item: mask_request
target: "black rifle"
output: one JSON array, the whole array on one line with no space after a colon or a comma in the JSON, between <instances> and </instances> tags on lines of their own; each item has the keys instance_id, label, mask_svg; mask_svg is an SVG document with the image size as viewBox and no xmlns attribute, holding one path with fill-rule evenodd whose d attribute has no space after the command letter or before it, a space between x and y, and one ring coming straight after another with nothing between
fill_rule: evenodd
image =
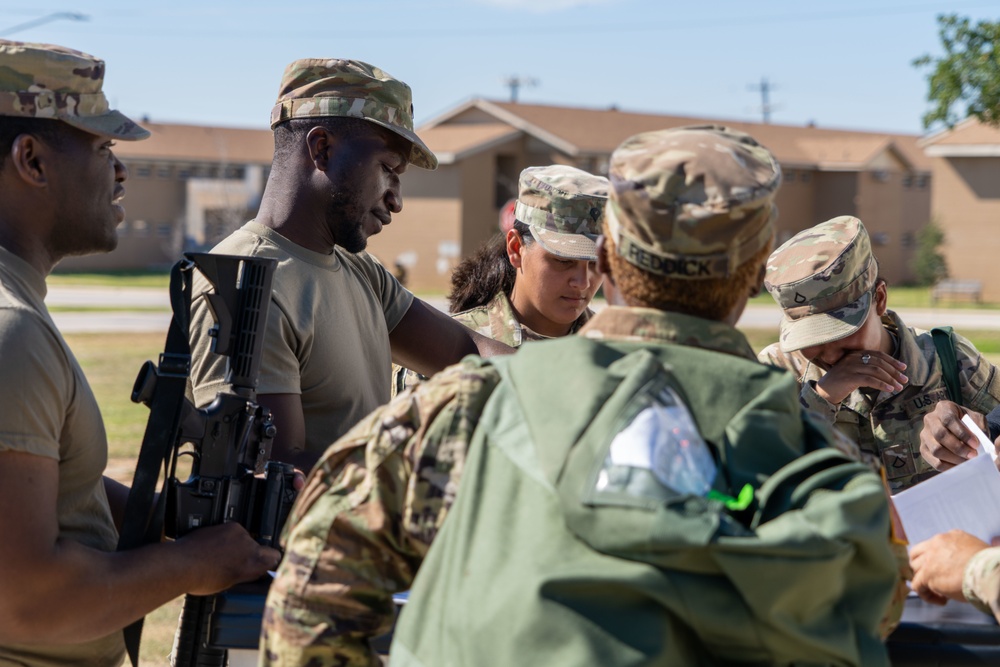
<instances>
[{"instance_id":1,"label":"black rifle","mask_svg":"<svg viewBox=\"0 0 1000 667\"><path fill-rule=\"evenodd\" d=\"M148 405L150 413L127 505L118 547L121 551L168 537L178 538L200 527L237 521L261 544L277 548L279 535L294 499L292 465L268 460L275 429L269 410L256 403L256 391L264 333L276 260L271 259L188 253L171 271L170 295L173 314L164 351L157 365L146 361L133 387L132 400ZM190 369L189 329L194 268L212 283L215 292L205 295L215 318L213 352L226 357L229 392L220 392L211 404L198 410L184 397ZM218 597L186 595L175 642L174 664L179 666L226 665L227 651L212 645L211 619ZM125 629L126 643L133 665L137 665L142 619ZM190 457L190 474L184 482L177 479L177 463L180 456ZM155 498L156 483L162 467L165 474L163 491Z\"/></svg>"}]
</instances>

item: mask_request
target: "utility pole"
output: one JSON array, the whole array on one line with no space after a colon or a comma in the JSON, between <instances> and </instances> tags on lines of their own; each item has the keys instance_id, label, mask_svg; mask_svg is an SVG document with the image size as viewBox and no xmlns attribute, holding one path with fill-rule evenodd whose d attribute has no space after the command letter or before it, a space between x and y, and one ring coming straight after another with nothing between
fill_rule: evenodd
<instances>
[{"instance_id":1,"label":"utility pole","mask_svg":"<svg viewBox=\"0 0 1000 667\"><path fill-rule=\"evenodd\" d=\"M770 103L770 92L773 88L766 77L762 77L760 84L751 84L749 88L752 91L759 91L761 95L761 104L760 109L763 116L763 124L770 124L770 117L771 113L776 107Z\"/></svg>"},{"instance_id":2,"label":"utility pole","mask_svg":"<svg viewBox=\"0 0 1000 667\"><path fill-rule=\"evenodd\" d=\"M511 103L517 103L518 99L518 93L521 86L533 87L537 85L538 81L533 78L514 75L504 78L503 81L504 85L510 88L510 99Z\"/></svg>"},{"instance_id":3,"label":"utility pole","mask_svg":"<svg viewBox=\"0 0 1000 667\"><path fill-rule=\"evenodd\" d=\"M85 21L90 20L88 16L80 13L72 12L56 12L24 23L0 30L0 36L5 37L13 33L60 19L65 19L77 21Z\"/></svg>"}]
</instances>

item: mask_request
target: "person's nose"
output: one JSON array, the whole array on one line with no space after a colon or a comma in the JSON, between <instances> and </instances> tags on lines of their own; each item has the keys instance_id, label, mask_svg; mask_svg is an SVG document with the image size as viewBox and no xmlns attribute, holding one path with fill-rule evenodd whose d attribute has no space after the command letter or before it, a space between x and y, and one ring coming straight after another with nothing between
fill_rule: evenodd
<instances>
[{"instance_id":1,"label":"person's nose","mask_svg":"<svg viewBox=\"0 0 1000 667\"><path fill-rule=\"evenodd\" d=\"M126 166L120 161L115 154L114 159L115 178L116 182L124 182L128 177L128 170Z\"/></svg>"},{"instance_id":2,"label":"person's nose","mask_svg":"<svg viewBox=\"0 0 1000 667\"><path fill-rule=\"evenodd\" d=\"M570 284L574 289L586 290L590 283L591 279L590 271L586 262L577 262L577 264L574 268L570 280Z\"/></svg>"},{"instance_id":3,"label":"person's nose","mask_svg":"<svg viewBox=\"0 0 1000 667\"><path fill-rule=\"evenodd\" d=\"M391 185L386 195L385 200L386 205L389 211L394 214L401 212L403 203L403 200L401 190L401 184L397 181L392 185Z\"/></svg>"}]
</instances>

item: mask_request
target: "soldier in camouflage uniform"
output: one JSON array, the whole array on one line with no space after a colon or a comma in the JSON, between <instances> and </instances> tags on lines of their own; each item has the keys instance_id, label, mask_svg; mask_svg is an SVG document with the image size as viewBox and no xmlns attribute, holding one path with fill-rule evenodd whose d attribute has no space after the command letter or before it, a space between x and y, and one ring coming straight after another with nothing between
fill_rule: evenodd
<instances>
[{"instance_id":1,"label":"soldier in camouflage uniform","mask_svg":"<svg viewBox=\"0 0 1000 667\"><path fill-rule=\"evenodd\" d=\"M369 63L351 60L310 58L293 61L284 71L270 121L275 141L274 159L257 216L217 245L211 252L278 259L257 388L258 402L271 410L278 429L271 456L308 471L328 446L391 396L391 363L397 362L430 375L467 355L511 352L510 348L460 326L406 290L393 275L364 251L371 236L379 233L403 207L401 177L409 165L433 170L438 164L435 156L414 131L410 87ZM211 354L213 318L208 300L195 298L192 319L192 392L197 405L205 406L226 383L225 358ZM211 286L201 279L194 285L196 298Z\"/></svg>"},{"instance_id":2,"label":"soldier in camouflage uniform","mask_svg":"<svg viewBox=\"0 0 1000 667\"><path fill-rule=\"evenodd\" d=\"M112 251L117 243L116 229L126 216L122 204L128 172L112 151L115 140L144 140L150 133L110 106L103 92L105 61L65 47L0 40L0 404L0 572L0 664L33 667L64 665L115 667L126 657L122 628L183 593L207 595L262 575L279 561L279 551L259 546L238 523L206 528L177 541L117 553L117 522L124 512L128 488L104 476L108 453L104 424L91 387L45 306L46 276L64 256Z\"/></svg>"},{"instance_id":3,"label":"soldier in camouflage uniform","mask_svg":"<svg viewBox=\"0 0 1000 667\"><path fill-rule=\"evenodd\" d=\"M991 547L974 536L959 530L954 530L938 535L913 547L911 551L911 561L914 571L912 587L925 601L943 605L948 599L969 602L984 613L991 614L1000 622L1000 547Z\"/></svg>"},{"instance_id":4,"label":"soldier in camouflage uniform","mask_svg":"<svg viewBox=\"0 0 1000 667\"><path fill-rule=\"evenodd\" d=\"M596 272L596 239L599 234L607 192L608 180L563 164L544 167L530 167L522 171L519 180L519 196L514 208L514 222L505 237L499 237L457 267L452 277L453 289L450 297L454 319L478 333L516 348L526 341L539 340L575 333L592 315L589 305L601 282ZM394 393L412 384L417 376L411 371L397 366L394 370Z\"/></svg>"},{"instance_id":5,"label":"soldier in camouflage uniform","mask_svg":"<svg viewBox=\"0 0 1000 667\"><path fill-rule=\"evenodd\" d=\"M906 326L895 312L887 309L887 287L878 276L878 267L865 226L856 217L842 216L803 231L778 248L768 260L765 285L784 312L779 341L760 352L759 360L793 371L802 381L801 403L829 419L866 453L880 461L894 493L936 474L934 468L920 456L920 440L924 417L938 402L949 399L941 364L931 333ZM986 413L1000 403L1000 380L995 369L965 337L953 336L962 404L975 412Z\"/></svg>"},{"instance_id":6,"label":"soldier in camouflage uniform","mask_svg":"<svg viewBox=\"0 0 1000 667\"><path fill-rule=\"evenodd\" d=\"M889 512L883 484L871 470L839 451L858 451L826 423L800 409L797 382L787 373L758 364L745 337L733 327L751 294L759 289L771 243L780 170L772 154L745 135L713 126L645 133L627 140L612 156L610 196L597 258L611 305L593 317L577 335L532 344L499 361L466 360L405 392L367 418L324 454L297 500L286 530L286 554L269 594L263 624L262 665L376 665L368 639L389 630L393 615L391 593L414 587L391 648L391 665L736 664L887 664L877 629L897 580L896 564L888 545ZM617 397L630 395L612 380L630 364L659 376L669 371L720 471L712 487L718 502L697 494L678 500L668 484L648 476L682 469L641 446L616 460L590 451L624 429ZM742 487L747 507L768 499L756 491L774 472L794 466L799 456L822 457L850 471L851 482L814 497L836 503L813 515L837 535L824 556L811 550L826 538L802 538L812 521L794 522L787 542L774 533L765 539L811 555L790 561L741 558L748 517L723 511ZM601 490L611 479L593 467L603 462L616 484L635 481L608 496L610 514L594 516L600 534L632 544L624 557L600 554L570 531L571 516L605 505ZM562 468L562 452L587 451L580 466ZM695 524L696 508L711 508L709 525ZM841 506L838 488L864 494ZM662 520L657 529L635 529L631 521ZM663 555L663 567L644 562L654 553ZM721 571L712 555L732 562ZM798 497L778 491L771 499ZM648 387L640 378L628 387Z\"/></svg>"}]
</instances>

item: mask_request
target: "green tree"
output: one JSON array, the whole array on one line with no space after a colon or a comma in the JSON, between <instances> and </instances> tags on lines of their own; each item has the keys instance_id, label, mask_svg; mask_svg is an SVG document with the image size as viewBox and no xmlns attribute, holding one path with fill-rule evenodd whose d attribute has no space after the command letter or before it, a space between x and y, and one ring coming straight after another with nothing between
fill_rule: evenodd
<instances>
[{"instance_id":1,"label":"green tree","mask_svg":"<svg viewBox=\"0 0 1000 667\"><path fill-rule=\"evenodd\" d=\"M945 235L942 229L935 221L931 221L918 232L916 237L917 249L911 266L916 276L917 284L924 286L934 285L941 280L947 278L949 274L946 261L940 250L945 240Z\"/></svg>"},{"instance_id":2,"label":"green tree","mask_svg":"<svg viewBox=\"0 0 1000 667\"><path fill-rule=\"evenodd\" d=\"M929 127L936 122L941 122L950 127L966 116L973 116L989 125L1000 126L1000 22L979 21L974 24L967 18L953 14L938 16L939 33L944 51L944 56L936 57L926 54L912 62L918 68L930 67L928 99L934 106L923 117L924 128Z\"/></svg>"}]
</instances>

